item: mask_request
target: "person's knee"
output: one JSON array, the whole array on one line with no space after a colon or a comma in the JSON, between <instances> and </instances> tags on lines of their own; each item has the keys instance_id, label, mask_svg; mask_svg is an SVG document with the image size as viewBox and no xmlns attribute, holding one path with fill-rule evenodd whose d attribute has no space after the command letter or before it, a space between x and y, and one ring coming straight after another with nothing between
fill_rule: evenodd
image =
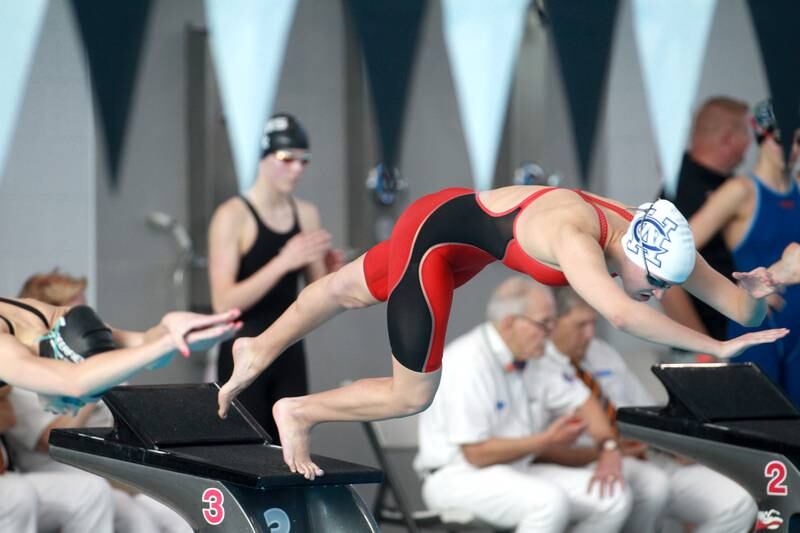
<instances>
[{"instance_id":1,"label":"person's knee","mask_svg":"<svg viewBox=\"0 0 800 533\"><path fill-rule=\"evenodd\" d=\"M108 509L109 513L113 507L112 498L112 489L106 480L98 476L83 473L79 473L70 480L70 483L73 488L75 493L81 496L73 500L79 505L87 505L96 509Z\"/></svg>"},{"instance_id":2,"label":"person's knee","mask_svg":"<svg viewBox=\"0 0 800 533\"><path fill-rule=\"evenodd\" d=\"M351 263L334 273L330 274L326 281L328 285L327 289L331 295L340 306L349 309L363 308L371 304L373 299L364 283L359 283L358 274L355 269L355 265Z\"/></svg>"},{"instance_id":3,"label":"person's knee","mask_svg":"<svg viewBox=\"0 0 800 533\"><path fill-rule=\"evenodd\" d=\"M647 506L653 509L661 509L665 508L669 500L670 491L669 486L669 478L666 473L659 469L655 467L648 470L647 475L644 479L645 483L637 483L634 487L631 483L631 489L635 492L634 499L645 501Z\"/></svg>"},{"instance_id":4,"label":"person's knee","mask_svg":"<svg viewBox=\"0 0 800 533\"><path fill-rule=\"evenodd\" d=\"M758 506L754 499L747 493L741 500L739 505L732 514L736 517L737 523L737 527L741 526L743 530L748 530L752 527L756 520L758 512Z\"/></svg>"},{"instance_id":5,"label":"person's knee","mask_svg":"<svg viewBox=\"0 0 800 533\"><path fill-rule=\"evenodd\" d=\"M620 489L617 484L614 491L610 496L606 496L600 499L599 512L610 517L612 516L625 518L629 515L633 508L633 495L629 486Z\"/></svg>"},{"instance_id":6,"label":"person's knee","mask_svg":"<svg viewBox=\"0 0 800 533\"><path fill-rule=\"evenodd\" d=\"M391 385L392 393L391 395L395 410L399 416L410 416L422 412L430 406L433 400L437 387L438 381L432 381L428 379L411 380L405 379L398 379L396 375L392 380Z\"/></svg>"},{"instance_id":7,"label":"person's knee","mask_svg":"<svg viewBox=\"0 0 800 533\"><path fill-rule=\"evenodd\" d=\"M747 527L754 523L758 511L758 507L755 501L747 491L741 487L737 487L738 490L733 491L722 501L721 497L716 499L717 505L712 505L708 510L710 515L709 522L713 523L724 520L741 527Z\"/></svg>"},{"instance_id":8,"label":"person's knee","mask_svg":"<svg viewBox=\"0 0 800 533\"><path fill-rule=\"evenodd\" d=\"M561 490L551 490L544 494L531 493L531 497L529 502L531 508L538 508L538 512L543 515L554 517L564 516L568 519L570 512L570 501L568 495Z\"/></svg>"},{"instance_id":9,"label":"person's knee","mask_svg":"<svg viewBox=\"0 0 800 533\"><path fill-rule=\"evenodd\" d=\"M25 481L24 476L4 476L0 492L2 495L2 504L0 504L0 514L4 518L0 523L26 523L29 521L36 522L36 518L38 514L39 500L35 488L29 483Z\"/></svg>"},{"instance_id":10,"label":"person's knee","mask_svg":"<svg viewBox=\"0 0 800 533\"><path fill-rule=\"evenodd\" d=\"M517 531L564 531L569 524L570 516L570 504L569 497L555 486L546 492L532 492L525 506L526 510L522 514L522 518L516 526Z\"/></svg>"},{"instance_id":11,"label":"person's knee","mask_svg":"<svg viewBox=\"0 0 800 533\"><path fill-rule=\"evenodd\" d=\"M130 533L142 533L150 531L159 531L159 527L147 511L134 496L120 489L111 489L110 496L113 503L113 522L115 531L122 531Z\"/></svg>"},{"instance_id":12,"label":"person's knee","mask_svg":"<svg viewBox=\"0 0 800 533\"><path fill-rule=\"evenodd\" d=\"M395 399L395 403L396 409L401 416L409 416L417 414L423 411L429 407L433 400L433 394L429 394L426 392L421 391L416 393L398 394Z\"/></svg>"}]
</instances>

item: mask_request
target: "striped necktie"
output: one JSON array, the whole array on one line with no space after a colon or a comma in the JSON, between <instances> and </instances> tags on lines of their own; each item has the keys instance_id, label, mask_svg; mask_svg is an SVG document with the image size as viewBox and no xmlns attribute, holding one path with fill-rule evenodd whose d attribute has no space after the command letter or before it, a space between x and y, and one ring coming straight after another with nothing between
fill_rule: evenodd
<instances>
[{"instance_id":1,"label":"striped necktie","mask_svg":"<svg viewBox=\"0 0 800 533\"><path fill-rule=\"evenodd\" d=\"M577 376L587 387L590 391L593 397L597 399L600 404L610 423L614 432L615 436L619 436L619 432L616 420L616 408L613 402L604 394L600 385L591 373L585 370L574 362L571 362Z\"/></svg>"}]
</instances>

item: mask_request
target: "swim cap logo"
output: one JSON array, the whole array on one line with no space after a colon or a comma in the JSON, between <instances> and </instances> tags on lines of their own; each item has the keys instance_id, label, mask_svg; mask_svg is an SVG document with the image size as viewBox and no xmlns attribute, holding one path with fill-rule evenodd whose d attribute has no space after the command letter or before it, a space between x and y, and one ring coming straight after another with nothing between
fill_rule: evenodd
<instances>
[{"instance_id":1,"label":"swim cap logo","mask_svg":"<svg viewBox=\"0 0 800 533\"><path fill-rule=\"evenodd\" d=\"M270 147L270 134L277 132L286 131L289 127L289 121L287 117L279 115L271 118L266 122L261 140L261 150L268 150Z\"/></svg>"},{"instance_id":2,"label":"swim cap logo","mask_svg":"<svg viewBox=\"0 0 800 533\"><path fill-rule=\"evenodd\" d=\"M644 250L644 256L646 260L657 267L661 267L661 262L660 255L664 253L668 250L668 245L671 241L670 237L670 233L678 227L677 223L666 216L663 221L659 221L652 217L647 215L635 221L631 237L626 244L628 250L635 254L639 254L642 247Z\"/></svg>"},{"instance_id":3,"label":"swim cap logo","mask_svg":"<svg viewBox=\"0 0 800 533\"><path fill-rule=\"evenodd\" d=\"M283 116L275 116L268 120L265 127L265 134L267 134L279 131L286 131L289 127L289 121L287 117Z\"/></svg>"},{"instance_id":4,"label":"swim cap logo","mask_svg":"<svg viewBox=\"0 0 800 533\"><path fill-rule=\"evenodd\" d=\"M84 360L84 357L73 350L66 342L63 338L61 333L61 329L66 326L66 321L64 317L61 317L51 331L39 339L49 344L55 359L62 360L68 360L73 363L78 363Z\"/></svg>"}]
</instances>

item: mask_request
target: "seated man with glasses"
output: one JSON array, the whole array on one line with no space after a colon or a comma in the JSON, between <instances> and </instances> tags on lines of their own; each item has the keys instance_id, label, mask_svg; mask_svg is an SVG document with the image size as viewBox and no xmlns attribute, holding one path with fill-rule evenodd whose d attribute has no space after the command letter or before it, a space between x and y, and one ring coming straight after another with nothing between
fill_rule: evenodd
<instances>
[{"instance_id":1,"label":"seated man with glasses","mask_svg":"<svg viewBox=\"0 0 800 533\"><path fill-rule=\"evenodd\" d=\"M754 499L740 485L705 466L649 448L645 443L622 438L619 443L623 456L623 467L634 497L634 510L624 530L632 532L651 531L653 522L646 526L637 522L636 510L636 497L657 491L663 496L668 496L663 515L694 527L693 533L744 533L752 531L758 509ZM656 405L656 402L617 350L596 336L597 313L569 287L559 287L555 292L558 319L551 335L541 365L550 367L550 373L556 380L572 375L574 384L585 384L605 408L604 413L611 423L615 424L617 407ZM594 444L581 437L573 447L562 447L549 451L538 459L579 466L590 464L597 459L598 452ZM650 513L651 520L657 518L657 513Z\"/></svg>"},{"instance_id":2,"label":"seated man with glasses","mask_svg":"<svg viewBox=\"0 0 800 533\"><path fill-rule=\"evenodd\" d=\"M557 533L564 531L600 533L620 531L633 512L637 517L630 532L650 533L667 500L667 478L653 466L647 491L635 494L630 491L635 485L627 476L641 474L643 469L628 472L612 427L597 400L581 382L541 364L547 340L554 328L556 309L551 289L518 275L497 287L487 307L488 321L450 343L444 351L442 381L431 407L419 416L419 453L414 466L423 477L423 497L429 508L442 512L468 512L497 528L515 529L520 532ZM569 446L585 431L597 447L596 462L579 466L533 461L554 450Z\"/></svg>"}]
</instances>

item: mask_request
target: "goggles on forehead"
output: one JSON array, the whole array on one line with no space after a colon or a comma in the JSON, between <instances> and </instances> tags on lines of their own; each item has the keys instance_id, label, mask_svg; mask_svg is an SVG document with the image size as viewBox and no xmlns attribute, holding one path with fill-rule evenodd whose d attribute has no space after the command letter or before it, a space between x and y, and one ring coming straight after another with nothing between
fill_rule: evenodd
<instances>
[{"instance_id":1,"label":"goggles on forehead","mask_svg":"<svg viewBox=\"0 0 800 533\"><path fill-rule=\"evenodd\" d=\"M289 150L278 150L274 152L276 159L282 162L288 164L298 161L302 164L305 165L309 164L311 160L311 153L307 152L300 153L296 153Z\"/></svg>"}]
</instances>

